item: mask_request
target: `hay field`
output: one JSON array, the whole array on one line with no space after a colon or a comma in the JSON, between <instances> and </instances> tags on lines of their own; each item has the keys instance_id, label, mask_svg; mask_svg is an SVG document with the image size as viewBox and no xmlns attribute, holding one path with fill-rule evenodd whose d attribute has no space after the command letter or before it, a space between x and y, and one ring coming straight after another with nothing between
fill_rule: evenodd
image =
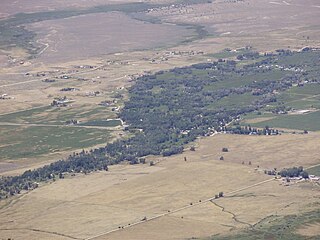
<instances>
[{"instance_id":1,"label":"hay field","mask_svg":"<svg viewBox=\"0 0 320 240\"><path fill-rule=\"evenodd\" d=\"M1 220L0 235L6 238L23 239L132 239L185 239L193 237L204 237L241 230L271 215L283 216L294 213L301 213L315 209L319 196L318 186L307 183L293 184L286 188L278 181L256 169L255 163L259 163L261 169L266 166L278 167L302 165L306 167L319 163L319 150L315 146L320 135L315 133L298 137L293 135L266 137L241 136L241 142L237 135L216 135L212 137L201 139L195 152L186 151L182 154L167 158L152 157L148 159L156 162L156 166L142 165L123 165L111 166L109 172L98 172L86 176L79 175L45 185L29 193L2 203L0 212ZM230 149L223 161L218 160L223 145ZM212 201L205 201L222 190L226 196ZM301 154L300 143L309 146L305 154ZM239 160L252 161L252 165L238 163ZM155 220L141 221L144 217Z\"/></svg>"}]
</instances>

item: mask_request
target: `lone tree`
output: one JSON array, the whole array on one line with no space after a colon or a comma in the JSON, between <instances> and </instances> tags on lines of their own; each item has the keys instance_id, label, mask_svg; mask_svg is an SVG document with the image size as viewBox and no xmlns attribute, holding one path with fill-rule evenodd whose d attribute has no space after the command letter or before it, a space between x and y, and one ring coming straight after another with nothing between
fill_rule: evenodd
<instances>
[{"instance_id":1,"label":"lone tree","mask_svg":"<svg viewBox=\"0 0 320 240\"><path fill-rule=\"evenodd\" d=\"M195 151L195 146L191 146L190 149L190 151Z\"/></svg>"},{"instance_id":2,"label":"lone tree","mask_svg":"<svg viewBox=\"0 0 320 240\"><path fill-rule=\"evenodd\" d=\"M228 148L224 147L223 149L222 147L222 152L228 152L229 151Z\"/></svg>"},{"instance_id":3,"label":"lone tree","mask_svg":"<svg viewBox=\"0 0 320 240\"><path fill-rule=\"evenodd\" d=\"M221 155L220 160L224 160L224 157L222 156Z\"/></svg>"},{"instance_id":4,"label":"lone tree","mask_svg":"<svg viewBox=\"0 0 320 240\"><path fill-rule=\"evenodd\" d=\"M140 158L139 161L141 164L145 164L146 162L145 158Z\"/></svg>"},{"instance_id":5,"label":"lone tree","mask_svg":"<svg viewBox=\"0 0 320 240\"><path fill-rule=\"evenodd\" d=\"M105 171L108 171L109 170L107 165L105 165L104 168Z\"/></svg>"},{"instance_id":6,"label":"lone tree","mask_svg":"<svg viewBox=\"0 0 320 240\"><path fill-rule=\"evenodd\" d=\"M224 193L223 192L219 192L219 197L223 197L224 195Z\"/></svg>"},{"instance_id":7,"label":"lone tree","mask_svg":"<svg viewBox=\"0 0 320 240\"><path fill-rule=\"evenodd\" d=\"M301 176L305 179L309 178L309 176L308 172L304 171L301 173Z\"/></svg>"}]
</instances>

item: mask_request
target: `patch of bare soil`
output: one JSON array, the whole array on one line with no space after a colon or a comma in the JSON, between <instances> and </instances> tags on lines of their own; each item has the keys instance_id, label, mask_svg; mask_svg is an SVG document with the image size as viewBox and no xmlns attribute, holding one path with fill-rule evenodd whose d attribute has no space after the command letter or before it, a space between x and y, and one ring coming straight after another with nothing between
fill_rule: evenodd
<instances>
[{"instance_id":1,"label":"patch of bare soil","mask_svg":"<svg viewBox=\"0 0 320 240\"><path fill-rule=\"evenodd\" d=\"M299 229L298 228L297 233L303 236L308 237L320 236L320 223L313 223L311 224L307 224Z\"/></svg>"}]
</instances>

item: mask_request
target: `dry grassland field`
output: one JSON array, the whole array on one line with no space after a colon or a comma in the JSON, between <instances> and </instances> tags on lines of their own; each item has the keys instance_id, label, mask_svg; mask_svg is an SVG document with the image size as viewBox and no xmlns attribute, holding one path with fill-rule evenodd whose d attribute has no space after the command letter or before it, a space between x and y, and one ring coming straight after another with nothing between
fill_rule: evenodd
<instances>
[{"instance_id":1,"label":"dry grassland field","mask_svg":"<svg viewBox=\"0 0 320 240\"><path fill-rule=\"evenodd\" d=\"M28 28L38 33L39 38L38 42L45 43L46 47L37 59L45 63L55 63L63 61L67 61L85 59L99 55L104 55L112 53L137 49L144 49L163 46L181 41L191 36L193 32L181 27L159 24L153 24L135 20L123 14L115 13L108 13L104 14L91 14L67 19L53 20L33 24Z\"/></svg>"},{"instance_id":2,"label":"dry grassland field","mask_svg":"<svg viewBox=\"0 0 320 240\"><path fill-rule=\"evenodd\" d=\"M281 181L264 174L262 170L274 167L302 165L306 167L319 163L319 150L316 146L319 134L315 133L298 137L291 135L275 137L269 136L264 137L244 136L218 135L198 140L196 152L187 151L180 155L167 158L153 157L147 160L156 162L155 167L148 164L135 166L125 165L112 166L109 171L86 175L79 175L45 185L29 193L2 203L0 212L1 220L0 235L6 238L23 239L178 239L200 238L220 233L234 232L257 223L263 219L275 215L280 216L311 211L317 208L319 200L319 186L307 182L295 183L285 186ZM225 160L220 162L221 150L226 145L230 151L224 154ZM221 191L225 192L225 197L207 201ZM303 154L297 146L301 144L307 145ZM304 226L298 232L303 234ZM250 160L253 165L247 165ZM277 148L284 149L279 152Z\"/></svg>"},{"instance_id":3,"label":"dry grassland field","mask_svg":"<svg viewBox=\"0 0 320 240\"><path fill-rule=\"evenodd\" d=\"M265 53L275 52L278 48L299 51L305 47L320 48L320 0L180 0L44 0L2 0L0 10L0 182L8 176L18 176L28 170L39 168L82 151L89 151L120 139L128 139L138 132L127 131L126 123L118 117L130 98L130 87L134 86L138 77L174 68L215 61L222 58L235 60L238 53L245 49ZM0 240L65 240L70 239L95 240L127 240L246 239L320 239L320 186L317 180L286 180L265 174L266 171L302 166L314 174L320 176L319 87L309 87L295 88L282 95L281 101L287 102L294 109L311 111L306 114L288 115L252 113L241 117L241 123L260 128L272 123L284 133L274 136L253 136L219 133L215 132L213 136L201 137L185 146L183 153L167 157L154 155L146 156L146 163L130 165L128 160L108 167L108 171L96 171L89 173L64 173L63 178L33 183L40 187L0 200ZM196 151L189 150L192 145ZM221 192L224 196L216 197Z\"/></svg>"},{"instance_id":4,"label":"dry grassland field","mask_svg":"<svg viewBox=\"0 0 320 240\"><path fill-rule=\"evenodd\" d=\"M1 17L5 18L6 17L17 13L26 12L39 12L56 10L70 8L85 8L103 5L108 4L115 4L133 2L138 2L134 0L81 0L83 1L75 0L67 0L69 1L59 0L51 1L47 0L43 1L33 0L23 1L25 0L18 0L13 2L9 0L3 0L2 2ZM147 0L146 2L156 3L159 2L172 2L172 0Z\"/></svg>"}]
</instances>

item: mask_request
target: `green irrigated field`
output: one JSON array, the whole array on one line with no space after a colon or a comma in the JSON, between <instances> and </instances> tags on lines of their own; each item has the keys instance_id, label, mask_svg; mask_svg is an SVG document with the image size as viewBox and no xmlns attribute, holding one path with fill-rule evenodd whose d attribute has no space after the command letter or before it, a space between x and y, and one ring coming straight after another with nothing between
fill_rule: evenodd
<instances>
[{"instance_id":1,"label":"green irrigated field","mask_svg":"<svg viewBox=\"0 0 320 240\"><path fill-rule=\"evenodd\" d=\"M298 94L302 95L311 96L320 95L320 84L311 84L307 85L307 84L301 87L297 87L293 88L288 91L289 94Z\"/></svg>"},{"instance_id":2,"label":"green irrigated field","mask_svg":"<svg viewBox=\"0 0 320 240\"><path fill-rule=\"evenodd\" d=\"M261 121L257 123L253 123L250 125L257 127L263 127L267 126L275 128L283 128L300 130L319 131L320 131L320 126L319 122L320 118L320 111L316 111L308 114L290 115L274 115L274 118L265 121Z\"/></svg>"},{"instance_id":3,"label":"green irrigated field","mask_svg":"<svg viewBox=\"0 0 320 240\"><path fill-rule=\"evenodd\" d=\"M320 109L320 84L307 84L301 87L294 87L287 91L281 94L278 98L278 103L282 103L289 107L296 109L306 109L313 108Z\"/></svg>"},{"instance_id":4,"label":"green irrigated field","mask_svg":"<svg viewBox=\"0 0 320 240\"><path fill-rule=\"evenodd\" d=\"M0 116L0 122L12 123L41 124L48 124L65 125L66 121L73 119L79 120L79 121L84 123L88 122L104 120L111 118L116 118L116 114L108 108L99 106L85 105L79 105L75 106L62 108L47 106L41 108L37 108L4 115ZM94 124L90 124L90 126L95 126ZM96 126L101 126L100 124Z\"/></svg>"},{"instance_id":5,"label":"green irrigated field","mask_svg":"<svg viewBox=\"0 0 320 240\"><path fill-rule=\"evenodd\" d=\"M247 94L237 95L231 95L221 99L221 100L218 101L213 103L211 107L213 109L215 109L224 107L233 108L242 107L248 105L249 105L254 101L256 97L249 93L245 93Z\"/></svg>"},{"instance_id":6,"label":"green irrigated field","mask_svg":"<svg viewBox=\"0 0 320 240\"><path fill-rule=\"evenodd\" d=\"M97 129L63 126L59 127L49 126L0 126L1 135L0 138L0 155L2 160L8 159L31 158L60 151L73 150L85 148L110 141L111 137L111 132L105 129Z\"/></svg>"},{"instance_id":7,"label":"green irrigated field","mask_svg":"<svg viewBox=\"0 0 320 240\"><path fill-rule=\"evenodd\" d=\"M278 80L285 76L285 72L281 71L277 69L274 69L274 70L266 72L261 72L257 73L248 71L245 76L242 76L236 73L232 72L224 73L224 75L220 75L216 73L215 72L213 78L218 77L222 78L222 80L214 83L212 86L206 86L205 89L208 90L213 90L229 88L234 87L232 88L242 87L246 85L252 84L252 82L258 82L267 81L271 79ZM201 76L201 74L205 76L203 71L199 70L195 70L197 71L193 71L193 74L197 76ZM209 73L210 75L210 71L208 71ZM239 64L240 65L241 61Z\"/></svg>"},{"instance_id":8,"label":"green irrigated field","mask_svg":"<svg viewBox=\"0 0 320 240\"><path fill-rule=\"evenodd\" d=\"M311 51L292 55L290 56L283 56L277 60L277 65L286 69L280 72L285 73L293 72L301 80L301 84L298 86L294 85L286 91L282 92L276 94L276 101L259 110L259 115L257 112L246 115L243 122L245 124L250 124L256 127L263 127L267 126L275 128L282 128L302 130L319 131L320 127L319 123L320 119L320 85L317 81L317 75L320 69L318 64L317 64L319 56L317 51ZM284 110L289 114L277 114L278 110ZM304 111L309 111L308 113L300 114ZM303 77L307 72L307 78ZM295 73L296 72L303 71L299 73Z\"/></svg>"},{"instance_id":9,"label":"green irrigated field","mask_svg":"<svg viewBox=\"0 0 320 240\"><path fill-rule=\"evenodd\" d=\"M56 152L75 151L80 149L93 147L100 144L109 142L112 137L110 132L113 132L113 127L121 126L121 121L114 119L118 116L109 108L90 104L84 105L70 104L70 106L58 108L58 107L47 106L6 114L0 116L0 129L1 133L0 140L0 152L1 160L19 159L24 158L28 159ZM80 122L76 125L68 125L72 119Z\"/></svg>"},{"instance_id":10,"label":"green irrigated field","mask_svg":"<svg viewBox=\"0 0 320 240\"><path fill-rule=\"evenodd\" d=\"M29 122L31 121L35 123L37 122L37 118L34 117L37 115L39 115L43 113L43 112L50 111L50 109L53 109L49 106L46 106L42 107L36 108L20 111L12 113L4 114L0 116L0 122L9 122L14 123Z\"/></svg>"},{"instance_id":11,"label":"green irrigated field","mask_svg":"<svg viewBox=\"0 0 320 240\"><path fill-rule=\"evenodd\" d=\"M263 127L267 126L277 128L282 128L302 130L319 131L320 127L319 120L320 122L320 84L307 84L301 87L294 87L280 94L277 98L277 102L273 103L261 110L262 114L260 115L253 113L244 116L245 123L249 123L253 126L258 127ZM280 106L282 106L292 110L294 114L274 114L270 112ZM294 113L302 110L311 110L311 113L299 114ZM255 122L251 119L259 119L259 121ZM264 121L263 118L267 118Z\"/></svg>"}]
</instances>

